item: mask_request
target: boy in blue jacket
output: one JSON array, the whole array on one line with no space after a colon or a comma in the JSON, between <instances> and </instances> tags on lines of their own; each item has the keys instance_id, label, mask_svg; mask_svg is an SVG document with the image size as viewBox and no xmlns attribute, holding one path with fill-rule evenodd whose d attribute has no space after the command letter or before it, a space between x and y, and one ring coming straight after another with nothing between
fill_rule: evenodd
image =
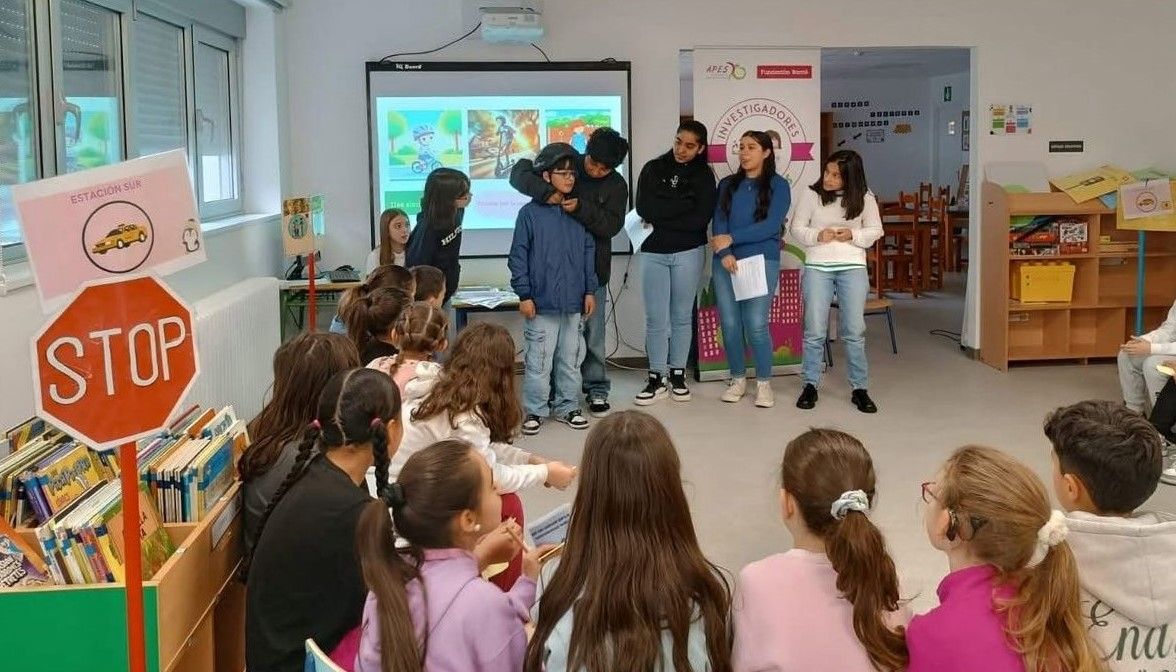
<instances>
[{"instance_id":1,"label":"boy in blue jacket","mask_svg":"<svg viewBox=\"0 0 1176 672\"><path fill-rule=\"evenodd\" d=\"M538 433L543 418L551 416L575 429L584 429L589 425L581 410L579 400L582 381L580 367L585 355L582 323L596 308L594 295L598 285L594 262L595 246L593 237L559 205L536 200L520 208L508 262L512 287L520 299L520 312L526 319L524 327L525 349L524 408L527 415L521 431L528 436ZM534 170L560 194L570 194L576 184L575 150L567 143L553 143L543 148L533 162Z\"/></svg>"}]
</instances>

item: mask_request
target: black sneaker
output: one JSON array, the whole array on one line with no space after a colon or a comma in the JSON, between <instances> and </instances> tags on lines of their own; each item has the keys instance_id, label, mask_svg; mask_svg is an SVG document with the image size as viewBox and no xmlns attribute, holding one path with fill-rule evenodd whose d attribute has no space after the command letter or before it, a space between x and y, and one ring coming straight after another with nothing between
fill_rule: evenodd
<instances>
[{"instance_id":1,"label":"black sneaker","mask_svg":"<svg viewBox=\"0 0 1176 672\"><path fill-rule=\"evenodd\" d=\"M871 399L865 389L854 389L851 395L852 402L861 412L869 414L876 413L878 409L875 404Z\"/></svg>"},{"instance_id":2,"label":"black sneaker","mask_svg":"<svg viewBox=\"0 0 1176 672\"><path fill-rule=\"evenodd\" d=\"M577 409L570 412L563 416L557 417L557 420L565 424L574 429L581 430L585 429L590 425L586 418L582 415L581 411Z\"/></svg>"},{"instance_id":3,"label":"black sneaker","mask_svg":"<svg viewBox=\"0 0 1176 672\"><path fill-rule=\"evenodd\" d=\"M538 415L528 415L522 425L522 433L525 435L534 435L538 433L541 427L542 422Z\"/></svg>"},{"instance_id":4,"label":"black sneaker","mask_svg":"<svg viewBox=\"0 0 1176 672\"><path fill-rule=\"evenodd\" d=\"M639 406L647 406L653 404L667 396L668 391L665 379L662 375L651 371L648 375L648 381L646 387L635 396L635 404Z\"/></svg>"},{"instance_id":5,"label":"black sneaker","mask_svg":"<svg viewBox=\"0 0 1176 672\"><path fill-rule=\"evenodd\" d=\"M796 406L801 409L807 410L814 409L819 397L817 389L813 384L806 384L801 394L796 403Z\"/></svg>"},{"instance_id":6,"label":"black sneaker","mask_svg":"<svg viewBox=\"0 0 1176 672\"><path fill-rule=\"evenodd\" d=\"M588 400L588 409L591 415L598 418L606 417L611 410L611 406L607 400L602 398L593 398Z\"/></svg>"},{"instance_id":7,"label":"black sneaker","mask_svg":"<svg viewBox=\"0 0 1176 672\"><path fill-rule=\"evenodd\" d=\"M668 378L671 398L675 401L684 402L691 400L691 394L686 384L685 369L670 369Z\"/></svg>"}]
</instances>

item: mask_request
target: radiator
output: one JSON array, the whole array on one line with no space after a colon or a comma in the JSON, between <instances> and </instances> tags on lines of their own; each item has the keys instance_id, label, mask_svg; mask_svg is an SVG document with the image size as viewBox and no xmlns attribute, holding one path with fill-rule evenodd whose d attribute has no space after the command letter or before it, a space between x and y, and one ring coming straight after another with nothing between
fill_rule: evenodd
<instances>
[{"instance_id":1,"label":"radiator","mask_svg":"<svg viewBox=\"0 0 1176 672\"><path fill-rule=\"evenodd\" d=\"M258 278L245 280L197 302L194 307L196 340L201 371L182 408L193 406L212 407L233 406L238 418L248 421L259 412L272 382L272 358L280 343L278 284L277 278Z\"/></svg>"}]
</instances>

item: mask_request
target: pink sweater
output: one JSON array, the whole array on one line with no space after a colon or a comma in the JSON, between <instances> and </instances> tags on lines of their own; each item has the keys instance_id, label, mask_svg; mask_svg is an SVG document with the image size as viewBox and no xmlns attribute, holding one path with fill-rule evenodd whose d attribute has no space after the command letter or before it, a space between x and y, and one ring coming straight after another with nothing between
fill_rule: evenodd
<instances>
[{"instance_id":1,"label":"pink sweater","mask_svg":"<svg viewBox=\"0 0 1176 672\"><path fill-rule=\"evenodd\" d=\"M835 584L837 575L826 555L798 549L793 549L747 565L740 574L733 610L734 629L733 668L735 672L835 670L839 672L874 672L874 668L853 629L852 606L838 591ZM891 627L902 626L910 617L904 609L889 615L888 622Z\"/></svg>"},{"instance_id":2,"label":"pink sweater","mask_svg":"<svg viewBox=\"0 0 1176 672\"><path fill-rule=\"evenodd\" d=\"M1006 633L1007 617L995 610L995 599L1012 597L1011 588L995 584L996 570L987 564L954 571L944 578L938 587L940 606L911 620L907 632L910 661L908 672L939 672L945 670L956 672L1025 672L1024 662Z\"/></svg>"}]
</instances>

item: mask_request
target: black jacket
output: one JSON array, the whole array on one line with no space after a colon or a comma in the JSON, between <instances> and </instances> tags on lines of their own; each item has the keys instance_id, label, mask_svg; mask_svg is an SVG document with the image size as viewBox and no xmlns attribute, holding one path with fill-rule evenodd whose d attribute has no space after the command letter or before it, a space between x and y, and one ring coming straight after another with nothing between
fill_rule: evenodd
<instances>
[{"instance_id":1,"label":"black jacket","mask_svg":"<svg viewBox=\"0 0 1176 672\"><path fill-rule=\"evenodd\" d=\"M707 242L707 229L713 215L718 195L714 172L705 160L699 159L683 165L676 161L671 151L645 163L639 177L636 198L637 213L654 228L641 249L646 252L669 254L693 249Z\"/></svg>"},{"instance_id":2,"label":"black jacket","mask_svg":"<svg viewBox=\"0 0 1176 672\"><path fill-rule=\"evenodd\" d=\"M417 222L411 233L406 246L406 257L405 262L408 267L423 265L434 266L442 271L446 280L446 290L444 301L448 302L459 286L461 268L459 262L462 237L462 218L465 210L458 210L455 229L445 231L439 230L423 219L423 214L417 214Z\"/></svg>"},{"instance_id":3,"label":"black jacket","mask_svg":"<svg viewBox=\"0 0 1176 672\"><path fill-rule=\"evenodd\" d=\"M570 197L579 199L578 209L570 214L593 236L595 243L595 268L599 286L608 285L611 274L611 253L612 239L622 230L629 199L628 186L624 178L615 170L600 180L592 178L585 174L582 155L576 158L577 178L574 190ZM520 192L539 202L546 202L555 189L539 175L534 174L531 160L521 159L514 165L510 178L510 185Z\"/></svg>"}]
</instances>

